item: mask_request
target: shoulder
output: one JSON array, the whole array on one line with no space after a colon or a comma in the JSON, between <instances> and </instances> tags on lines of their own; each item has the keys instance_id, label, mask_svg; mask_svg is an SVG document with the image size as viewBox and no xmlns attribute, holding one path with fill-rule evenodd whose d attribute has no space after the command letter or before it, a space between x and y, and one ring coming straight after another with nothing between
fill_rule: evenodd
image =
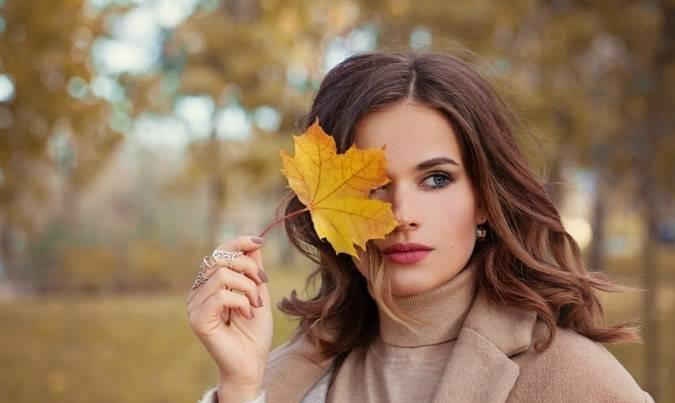
<instances>
[{"instance_id":1,"label":"shoulder","mask_svg":"<svg viewBox=\"0 0 675 403\"><path fill-rule=\"evenodd\" d=\"M532 348L511 358L521 367L521 374L511 394L526 396L538 396L540 401L574 401L583 402L587 401L616 402L653 402L650 396L644 392L625 368L603 345L573 331L568 329L558 328L556 335L550 347L541 353ZM544 329L543 324L539 323L535 327L535 333L541 335Z\"/></svg>"}]
</instances>

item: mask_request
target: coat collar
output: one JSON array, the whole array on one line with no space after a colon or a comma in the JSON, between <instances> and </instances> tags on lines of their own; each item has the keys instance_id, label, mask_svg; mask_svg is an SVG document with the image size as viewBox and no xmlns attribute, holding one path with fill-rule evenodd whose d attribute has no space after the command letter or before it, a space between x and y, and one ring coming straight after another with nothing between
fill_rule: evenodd
<instances>
[{"instance_id":1,"label":"coat collar","mask_svg":"<svg viewBox=\"0 0 675 403\"><path fill-rule=\"evenodd\" d=\"M531 348L536 313L502 305L498 305L490 301L484 291L479 288L472 306L466 318L432 401L436 403L445 402L471 402L492 403L505 402L519 375L521 369L510 357ZM307 393L330 368L333 361L318 354L318 350L303 334L286 343L271 353L263 387L267 390L267 402L300 402Z\"/></svg>"},{"instance_id":2,"label":"coat collar","mask_svg":"<svg viewBox=\"0 0 675 403\"><path fill-rule=\"evenodd\" d=\"M498 305L490 301L483 290L479 289L472 307L463 325L432 402L479 402L492 403L505 402L520 373L520 366L509 358L530 348L537 313L503 305Z\"/></svg>"}]
</instances>

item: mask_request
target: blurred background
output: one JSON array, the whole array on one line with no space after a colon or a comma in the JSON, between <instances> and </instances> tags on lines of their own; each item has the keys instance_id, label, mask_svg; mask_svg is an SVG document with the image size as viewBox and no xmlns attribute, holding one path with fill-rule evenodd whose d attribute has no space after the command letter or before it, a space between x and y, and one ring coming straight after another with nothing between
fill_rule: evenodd
<instances>
[{"instance_id":1,"label":"blurred background","mask_svg":"<svg viewBox=\"0 0 675 403\"><path fill-rule=\"evenodd\" d=\"M324 73L356 51L418 48L450 52L470 61L498 87L539 142L522 142L531 162L549 181L568 230L578 241L590 270L604 271L622 283L644 289L643 293L603 294L610 323L640 319L645 343L608 347L658 402L675 401L675 174L675 0L610 1L606 0L423 1L397 0L61 0L0 0L0 337L0 402L195 402L206 388L217 383L217 369L187 325L185 300L200 261L220 241L242 234L259 234L273 219L286 184L280 170L279 150L291 150L291 135L301 134L296 122L307 109ZM295 288L300 291L312 265L291 248L280 225L268 233L264 256L275 302ZM283 341L295 324L276 312L275 346Z\"/></svg>"}]
</instances>

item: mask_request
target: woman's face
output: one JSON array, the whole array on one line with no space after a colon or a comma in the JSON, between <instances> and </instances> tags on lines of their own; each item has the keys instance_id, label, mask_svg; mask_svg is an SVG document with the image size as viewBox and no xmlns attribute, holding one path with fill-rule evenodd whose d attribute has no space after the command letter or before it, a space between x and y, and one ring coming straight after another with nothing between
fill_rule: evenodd
<instances>
[{"instance_id":1,"label":"woman's face","mask_svg":"<svg viewBox=\"0 0 675 403\"><path fill-rule=\"evenodd\" d=\"M385 148L387 162L387 174L391 181L386 185L371 192L371 197L392 203L392 209L400 225L383 239L374 240L375 245L382 251L398 243L413 243L425 245L430 248L430 252L412 252L385 254L385 274L391 277L393 295L401 296L417 294L440 285L450 280L465 267L472 253L476 240L476 226L486 220L483 210L478 207L477 199L462 161L457 137L447 120L439 111L407 101L382 110L370 113L360 120L355 127L355 143L360 148ZM365 255L359 250L361 261L353 260L360 272L368 278Z\"/></svg>"}]
</instances>

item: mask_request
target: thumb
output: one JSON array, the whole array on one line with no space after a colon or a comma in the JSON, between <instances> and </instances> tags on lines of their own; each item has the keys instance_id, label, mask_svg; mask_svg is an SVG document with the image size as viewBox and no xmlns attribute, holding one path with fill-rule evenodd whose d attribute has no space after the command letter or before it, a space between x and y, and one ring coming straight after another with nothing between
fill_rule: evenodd
<instances>
[{"instance_id":1,"label":"thumb","mask_svg":"<svg viewBox=\"0 0 675 403\"><path fill-rule=\"evenodd\" d=\"M246 255L250 257L255 261L257 265L260 270L264 271L262 255L261 250L261 248L246 252Z\"/></svg>"}]
</instances>

